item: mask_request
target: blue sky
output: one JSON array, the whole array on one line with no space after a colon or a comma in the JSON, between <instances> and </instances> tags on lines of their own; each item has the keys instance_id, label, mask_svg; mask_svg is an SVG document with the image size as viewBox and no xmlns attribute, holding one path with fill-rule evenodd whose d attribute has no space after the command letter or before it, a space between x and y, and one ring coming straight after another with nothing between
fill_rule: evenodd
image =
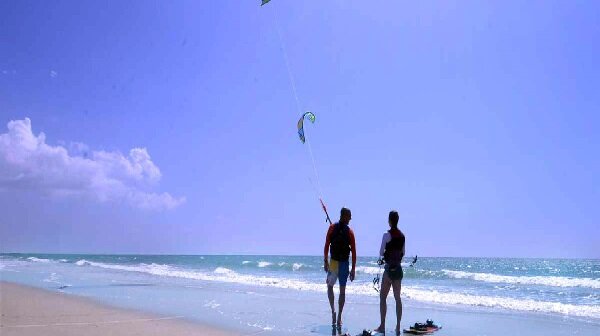
<instances>
[{"instance_id":1,"label":"blue sky","mask_svg":"<svg viewBox=\"0 0 600 336\"><path fill-rule=\"evenodd\" d=\"M335 219L341 206L351 207L359 255L375 255L391 209L400 211L400 226L407 235L407 253L440 256L600 257L600 154L600 108L600 5L592 1L522 1L417 3L383 1L374 6L363 1L274 1L261 8L258 1L91 2L67 1L25 1L0 3L0 248L3 252L281 254L321 254L326 228L315 191L308 178L315 179L307 149L297 139L295 124L299 117L275 23L276 16L302 108L316 113L317 124L307 126L325 199Z\"/></svg>"}]
</instances>

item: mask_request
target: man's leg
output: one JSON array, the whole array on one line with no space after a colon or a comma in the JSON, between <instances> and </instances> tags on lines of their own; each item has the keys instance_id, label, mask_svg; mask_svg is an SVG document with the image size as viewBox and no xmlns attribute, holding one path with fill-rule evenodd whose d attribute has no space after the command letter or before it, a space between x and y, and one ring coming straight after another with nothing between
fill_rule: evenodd
<instances>
[{"instance_id":1,"label":"man's leg","mask_svg":"<svg viewBox=\"0 0 600 336\"><path fill-rule=\"evenodd\" d=\"M402 316L402 303L400 295L401 293L401 280L394 280L392 283L394 296L396 303L396 316L397 318L396 329L395 329L397 336L400 332L400 324Z\"/></svg>"},{"instance_id":2,"label":"man's leg","mask_svg":"<svg viewBox=\"0 0 600 336\"><path fill-rule=\"evenodd\" d=\"M332 324L333 326L336 322L336 314L334 308L334 303L335 299L334 295L333 286L328 284L327 287L327 289L328 297L331 309L332 317Z\"/></svg>"},{"instance_id":3,"label":"man's leg","mask_svg":"<svg viewBox=\"0 0 600 336\"><path fill-rule=\"evenodd\" d=\"M344 307L345 301L345 290L346 286L341 286L340 284L340 290L338 302L339 308L337 320L337 325L340 326L341 326L342 322L341 315L342 317L342 312Z\"/></svg>"},{"instance_id":4,"label":"man's leg","mask_svg":"<svg viewBox=\"0 0 600 336\"><path fill-rule=\"evenodd\" d=\"M334 295L333 286L337 283L338 279L339 266L336 260L331 259L329 265L329 271L327 277L326 282L328 286L328 296L331 310L332 318L332 326L336 325L336 315L334 307L335 298Z\"/></svg>"},{"instance_id":5,"label":"man's leg","mask_svg":"<svg viewBox=\"0 0 600 336\"><path fill-rule=\"evenodd\" d=\"M387 310L387 306L386 299L390 289L392 283L391 280L387 274L387 272L384 272L382 279L380 291L380 316L381 322L378 328L373 331L376 332L385 333L385 321Z\"/></svg>"},{"instance_id":6,"label":"man's leg","mask_svg":"<svg viewBox=\"0 0 600 336\"><path fill-rule=\"evenodd\" d=\"M349 273L349 261L339 262L339 267L338 272L339 278L340 292L338 301L339 309L337 320L337 325L341 327L342 321L342 312L344 307L345 301L345 290Z\"/></svg>"}]
</instances>

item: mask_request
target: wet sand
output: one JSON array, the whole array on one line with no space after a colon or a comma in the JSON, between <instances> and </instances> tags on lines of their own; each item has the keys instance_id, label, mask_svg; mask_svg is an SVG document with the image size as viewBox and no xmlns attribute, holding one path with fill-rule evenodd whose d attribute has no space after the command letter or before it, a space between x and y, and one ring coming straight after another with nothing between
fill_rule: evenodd
<instances>
[{"instance_id":1,"label":"wet sand","mask_svg":"<svg viewBox=\"0 0 600 336\"><path fill-rule=\"evenodd\" d=\"M237 333L183 320L181 316L160 316L112 307L98 303L88 299L38 289L6 282L0 282L0 336L27 336L31 335L64 336L78 335L99 336L111 335L115 336L124 335L160 335L187 336L197 335L220 336L229 336L238 335Z\"/></svg>"}]
</instances>

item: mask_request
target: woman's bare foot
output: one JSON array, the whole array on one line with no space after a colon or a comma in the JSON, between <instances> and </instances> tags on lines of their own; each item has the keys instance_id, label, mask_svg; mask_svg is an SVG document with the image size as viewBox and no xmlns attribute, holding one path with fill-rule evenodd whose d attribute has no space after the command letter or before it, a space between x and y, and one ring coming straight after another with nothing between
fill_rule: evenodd
<instances>
[{"instance_id":1,"label":"woman's bare foot","mask_svg":"<svg viewBox=\"0 0 600 336\"><path fill-rule=\"evenodd\" d=\"M372 333L381 333L385 334L385 326L381 326L381 325L372 331L374 332Z\"/></svg>"}]
</instances>

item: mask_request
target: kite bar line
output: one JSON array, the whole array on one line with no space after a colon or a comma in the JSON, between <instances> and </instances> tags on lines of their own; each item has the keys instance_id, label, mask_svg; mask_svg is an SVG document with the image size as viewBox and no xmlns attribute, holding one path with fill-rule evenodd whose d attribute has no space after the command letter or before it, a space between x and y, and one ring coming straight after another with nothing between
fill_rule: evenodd
<instances>
[{"instance_id":1,"label":"kite bar line","mask_svg":"<svg viewBox=\"0 0 600 336\"><path fill-rule=\"evenodd\" d=\"M333 224L329 216L325 205L322 199L320 197L319 199L320 201L323 209L326 215L326 218L330 225Z\"/></svg>"},{"instance_id":2,"label":"kite bar line","mask_svg":"<svg viewBox=\"0 0 600 336\"><path fill-rule=\"evenodd\" d=\"M309 152L310 157L312 162L313 168L317 183L317 185L319 196L322 200L323 197L322 190L318 173L316 166L315 160L313 155L312 148L310 142L311 141L307 138L306 137L306 142L308 146Z\"/></svg>"},{"instance_id":3,"label":"kite bar line","mask_svg":"<svg viewBox=\"0 0 600 336\"><path fill-rule=\"evenodd\" d=\"M276 6L273 6L274 18L275 27L276 29L284 59L289 79L293 92L296 103L297 108L300 115L303 113L298 95L296 86L292 70L290 64L287 52L281 31L279 26ZM327 217L327 221L331 224L331 220L330 219L323 201L323 195L319 177L310 141L306 139L313 168L317 184L320 202ZM261 6L265 4L264 1Z\"/></svg>"}]
</instances>

